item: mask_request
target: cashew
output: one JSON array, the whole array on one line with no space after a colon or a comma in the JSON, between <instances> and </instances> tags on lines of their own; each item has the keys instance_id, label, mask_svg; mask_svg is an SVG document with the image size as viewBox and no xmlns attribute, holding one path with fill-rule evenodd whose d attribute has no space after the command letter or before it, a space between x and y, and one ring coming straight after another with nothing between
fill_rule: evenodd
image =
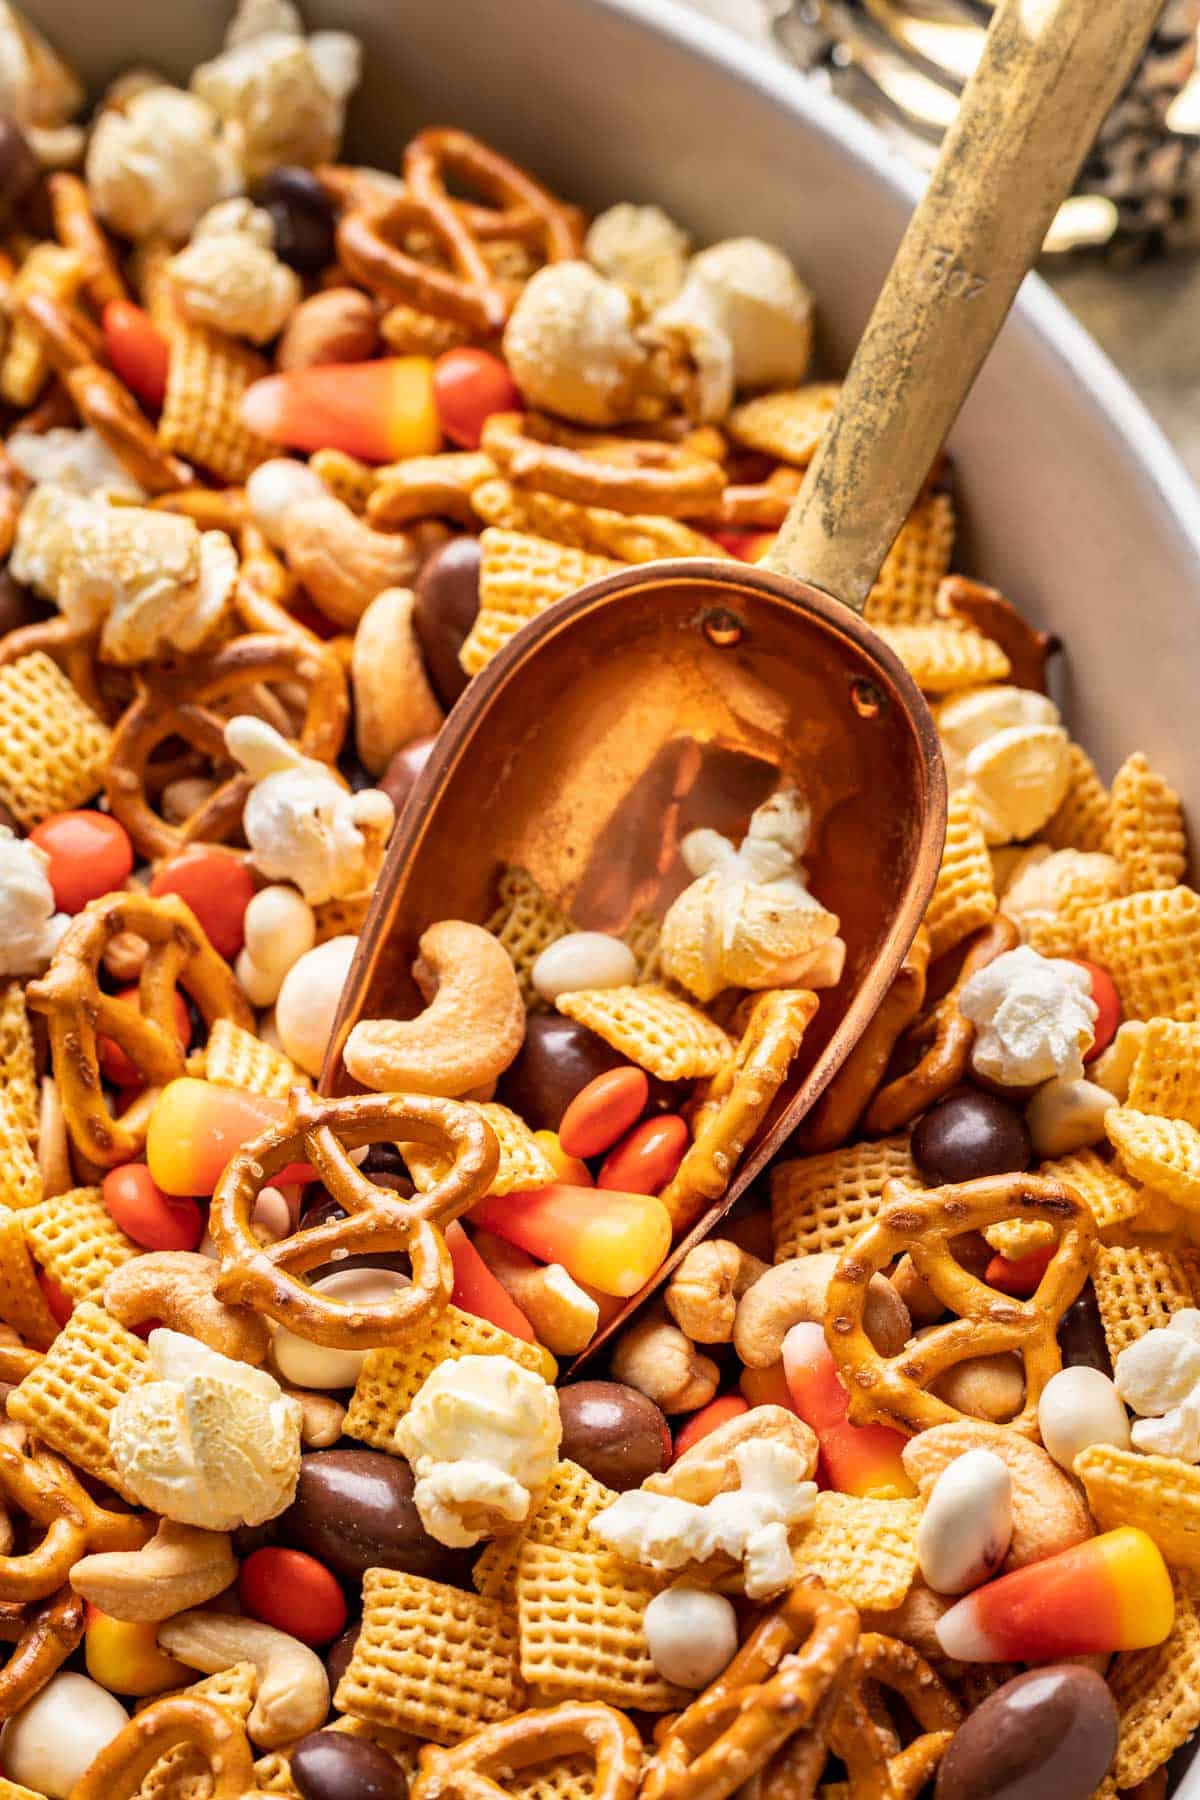
<instances>
[{"instance_id":1,"label":"cashew","mask_svg":"<svg viewBox=\"0 0 1200 1800\"><path fill-rule=\"evenodd\" d=\"M188 1611L166 1621L157 1633L160 1647L190 1667L214 1675L245 1661L255 1663L259 1677L257 1696L246 1727L252 1741L264 1749L280 1747L324 1724L330 1705L329 1685L325 1667L314 1651L290 1635L258 1621L216 1613Z\"/></svg>"},{"instance_id":2,"label":"cashew","mask_svg":"<svg viewBox=\"0 0 1200 1800\"><path fill-rule=\"evenodd\" d=\"M417 739L437 733L445 717L430 685L413 625L414 596L411 589L395 587L383 590L371 601L360 620L354 636L351 665L356 741L359 758L372 775L382 774L393 754Z\"/></svg>"},{"instance_id":3,"label":"cashew","mask_svg":"<svg viewBox=\"0 0 1200 1800\"><path fill-rule=\"evenodd\" d=\"M281 521L282 546L290 569L323 613L339 625L354 628L373 599L384 589L409 586L427 556L447 538L445 526L426 520L401 533L376 532L333 495L313 497L289 508Z\"/></svg>"},{"instance_id":4,"label":"cashew","mask_svg":"<svg viewBox=\"0 0 1200 1800\"><path fill-rule=\"evenodd\" d=\"M138 1551L91 1554L76 1562L69 1573L73 1590L111 1617L131 1622L162 1621L215 1597L236 1581L237 1567L229 1534L204 1530L163 1519L154 1537Z\"/></svg>"},{"instance_id":5,"label":"cashew","mask_svg":"<svg viewBox=\"0 0 1200 1800\"><path fill-rule=\"evenodd\" d=\"M104 1308L120 1323L130 1328L153 1318L169 1328L186 1334L229 1358L255 1365L263 1363L270 1343L269 1327L262 1317L247 1308L226 1305L215 1297L214 1291L220 1265L203 1254L175 1251L148 1252L115 1269L104 1285Z\"/></svg>"},{"instance_id":6,"label":"cashew","mask_svg":"<svg viewBox=\"0 0 1200 1800\"><path fill-rule=\"evenodd\" d=\"M912 1438L901 1453L904 1468L925 1498L946 1465L970 1449L989 1449L1007 1464L1011 1475L1013 1532L1004 1568L1005 1572L1045 1559L1092 1536L1092 1527L1086 1503L1076 1484L1055 1463L1043 1448L1003 1425L975 1421L933 1427Z\"/></svg>"},{"instance_id":7,"label":"cashew","mask_svg":"<svg viewBox=\"0 0 1200 1800\"><path fill-rule=\"evenodd\" d=\"M804 1465L804 1477L812 1477L818 1461L818 1440L811 1429L786 1408L768 1403L725 1422L689 1448L664 1472L647 1477L642 1486L648 1491L669 1495L699 1505L705 1505L719 1493L738 1488L742 1482L733 1453L745 1442L769 1440L795 1452Z\"/></svg>"},{"instance_id":8,"label":"cashew","mask_svg":"<svg viewBox=\"0 0 1200 1800\"><path fill-rule=\"evenodd\" d=\"M569 1356L579 1353L590 1341L599 1323L599 1305L559 1264L545 1265L490 1232L477 1231L472 1241L475 1249L504 1289L523 1312L543 1345L555 1355Z\"/></svg>"},{"instance_id":9,"label":"cashew","mask_svg":"<svg viewBox=\"0 0 1200 1800\"><path fill-rule=\"evenodd\" d=\"M58 1086L52 1077L46 1075L41 1084L37 1148L37 1158L44 1199L51 1199L69 1191L75 1184L71 1168L67 1131Z\"/></svg>"},{"instance_id":10,"label":"cashew","mask_svg":"<svg viewBox=\"0 0 1200 1800\"><path fill-rule=\"evenodd\" d=\"M1021 1410L1025 1395L1024 1371L1020 1358L1010 1353L999 1353L970 1359L951 1366L931 1383L931 1391L961 1412L998 1425L1010 1420ZM926 1336L934 1327L926 1326L914 1335L918 1340Z\"/></svg>"},{"instance_id":11,"label":"cashew","mask_svg":"<svg viewBox=\"0 0 1200 1800\"><path fill-rule=\"evenodd\" d=\"M823 1323L826 1293L838 1259L833 1253L815 1253L778 1263L750 1286L738 1303L732 1340L743 1363L752 1368L764 1367L780 1359L784 1338L791 1326L801 1321ZM908 1311L896 1290L883 1276L875 1275L868 1288L865 1323L868 1334L882 1354L889 1356L900 1351L912 1331Z\"/></svg>"},{"instance_id":12,"label":"cashew","mask_svg":"<svg viewBox=\"0 0 1200 1800\"><path fill-rule=\"evenodd\" d=\"M732 1340L737 1303L750 1286L767 1272L767 1265L728 1240L714 1239L699 1244L681 1261L664 1294L667 1309L681 1330L694 1341L705 1343L725 1343Z\"/></svg>"},{"instance_id":13,"label":"cashew","mask_svg":"<svg viewBox=\"0 0 1200 1800\"><path fill-rule=\"evenodd\" d=\"M301 1438L304 1445L311 1449L323 1449L334 1445L340 1438L347 1408L326 1394L300 1389L280 1380L280 1386L285 1395L297 1401L301 1409Z\"/></svg>"},{"instance_id":14,"label":"cashew","mask_svg":"<svg viewBox=\"0 0 1200 1800\"><path fill-rule=\"evenodd\" d=\"M525 1009L511 960L498 940L478 925L446 919L431 926L420 939L412 976L428 1004L422 1014L411 1020L379 1019L360 1021L351 1032L343 1053L347 1071L369 1089L460 1097L498 1077L516 1057L524 1038Z\"/></svg>"},{"instance_id":15,"label":"cashew","mask_svg":"<svg viewBox=\"0 0 1200 1800\"><path fill-rule=\"evenodd\" d=\"M715 1396L719 1382L718 1364L698 1352L690 1340L656 1306L625 1331L617 1340L611 1364L613 1378L636 1389L669 1413L688 1412L703 1406Z\"/></svg>"}]
</instances>

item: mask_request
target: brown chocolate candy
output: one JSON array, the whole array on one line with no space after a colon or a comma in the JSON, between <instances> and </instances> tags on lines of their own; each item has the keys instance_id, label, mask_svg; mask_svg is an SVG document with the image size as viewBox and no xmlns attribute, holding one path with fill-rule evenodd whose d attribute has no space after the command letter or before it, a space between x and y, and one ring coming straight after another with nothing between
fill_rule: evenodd
<instances>
[{"instance_id":1,"label":"brown chocolate candy","mask_svg":"<svg viewBox=\"0 0 1200 1800\"><path fill-rule=\"evenodd\" d=\"M351 1660L361 1627L361 1620L355 1620L329 1645L324 1654L331 1695L335 1692Z\"/></svg>"},{"instance_id":2,"label":"brown chocolate candy","mask_svg":"<svg viewBox=\"0 0 1200 1800\"><path fill-rule=\"evenodd\" d=\"M303 1800L406 1800L407 1782L402 1770L387 1752L367 1739L329 1730L320 1730L310 1734L296 1743L290 1758L291 1777Z\"/></svg>"},{"instance_id":3,"label":"brown chocolate candy","mask_svg":"<svg viewBox=\"0 0 1200 1800\"><path fill-rule=\"evenodd\" d=\"M369 1567L384 1567L455 1585L467 1584L472 1555L442 1546L424 1530L413 1500L414 1477L406 1460L366 1448L339 1447L302 1456L294 1501L275 1522L279 1541L313 1555L343 1581L359 1582Z\"/></svg>"},{"instance_id":4,"label":"brown chocolate candy","mask_svg":"<svg viewBox=\"0 0 1200 1800\"><path fill-rule=\"evenodd\" d=\"M1057 1337L1064 1365L1095 1368L1111 1379L1113 1369L1093 1284L1089 1281L1062 1317L1058 1326Z\"/></svg>"},{"instance_id":5,"label":"brown chocolate candy","mask_svg":"<svg viewBox=\"0 0 1200 1800\"><path fill-rule=\"evenodd\" d=\"M971 1089L942 1100L921 1118L911 1136L913 1161L925 1181L934 1186L958 1183L976 1178L1026 1170L1031 1156L1031 1139L1022 1114L1002 1099Z\"/></svg>"},{"instance_id":6,"label":"brown chocolate candy","mask_svg":"<svg viewBox=\"0 0 1200 1800\"><path fill-rule=\"evenodd\" d=\"M984 1700L957 1731L939 1767L934 1800L1089 1800L1108 1772L1118 1744L1117 1706L1105 1680L1092 1669L1070 1664L1052 1664L1013 1678Z\"/></svg>"},{"instance_id":7,"label":"brown chocolate candy","mask_svg":"<svg viewBox=\"0 0 1200 1800\"><path fill-rule=\"evenodd\" d=\"M578 1464L599 1481L618 1492L638 1487L648 1476L666 1468L671 1456L671 1437L665 1416L656 1404L636 1390L619 1382L594 1380L567 1385L559 1391L559 1408L562 1427L561 1456Z\"/></svg>"},{"instance_id":8,"label":"brown chocolate candy","mask_svg":"<svg viewBox=\"0 0 1200 1800\"><path fill-rule=\"evenodd\" d=\"M10 117L0 115L0 219L7 220L27 199L38 181L41 167L20 126Z\"/></svg>"},{"instance_id":9,"label":"brown chocolate candy","mask_svg":"<svg viewBox=\"0 0 1200 1800\"><path fill-rule=\"evenodd\" d=\"M392 801L398 818L436 742L435 735L418 739L394 753L377 785Z\"/></svg>"},{"instance_id":10,"label":"brown chocolate candy","mask_svg":"<svg viewBox=\"0 0 1200 1800\"><path fill-rule=\"evenodd\" d=\"M473 625L479 608L480 545L477 539L469 535L459 535L449 540L425 562L415 582L413 622L431 684L442 706L449 709L467 686L469 678L459 662L459 653Z\"/></svg>"},{"instance_id":11,"label":"brown chocolate candy","mask_svg":"<svg viewBox=\"0 0 1200 1800\"><path fill-rule=\"evenodd\" d=\"M279 258L302 274L315 274L333 261L336 253L334 206L318 179L307 168L283 165L269 172L262 181L258 198L270 215L274 231L274 247Z\"/></svg>"},{"instance_id":12,"label":"brown chocolate candy","mask_svg":"<svg viewBox=\"0 0 1200 1800\"><path fill-rule=\"evenodd\" d=\"M569 1103L593 1078L628 1061L587 1028L556 1013L536 1013L529 1015L522 1049L501 1080L498 1098L519 1114L531 1128L556 1130Z\"/></svg>"}]
</instances>

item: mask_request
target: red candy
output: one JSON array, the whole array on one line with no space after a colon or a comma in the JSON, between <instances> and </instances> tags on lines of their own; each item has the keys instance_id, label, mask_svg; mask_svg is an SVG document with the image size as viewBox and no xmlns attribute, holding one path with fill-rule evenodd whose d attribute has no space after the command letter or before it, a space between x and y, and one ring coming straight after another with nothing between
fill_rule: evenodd
<instances>
[{"instance_id":1,"label":"red candy","mask_svg":"<svg viewBox=\"0 0 1200 1800\"><path fill-rule=\"evenodd\" d=\"M732 555L743 561L758 562L773 547L778 533L774 531L727 528L713 531L709 535Z\"/></svg>"},{"instance_id":2,"label":"red candy","mask_svg":"<svg viewBox=\"0 0 1200 1800\"><path fill-rule=\"evenodd\" d=\"M677 1114L665 1114L640 1121L607 1155L596 1178L598 1188L657 1195L672 1180L691 1141L687 1122Z\"/></svg>"},{"instance_id":3,"label":"red candy","mask_svg":"<svg viewBox=\"0 0 1200 1800\"><path fill-rule=\"evenodd\" d=\"M558 1136L561 1147L568 1155L585 1159L609 1150L639 1119L646 1106L649 1094L649 1082L645 1071L632 1065L623 1065L595 1077L569 1103L559 1124Z\"/></svg>"},{"instance_id":4,"label":"red candy","mask_svg":"<svg viewBox=\"0 0 1200 1800\"><path fill-rule=\"evenodd\" d=\"M491 414L520 410L524 403L504 361L483 349L457 348L444 353L435 362L433 372L434 399L443 433L454 444L470 450L479 449L484 422Z\"/></svg>"},{"instance_id":5,"label":"red candy","mask_svg":"<svg viewBox=\"0 0 1200 1800\"><path fill-rule=\"evenodd\" d=\"M101 1036L98 1040L98 1058L101 1070L106 1079L117 1087L126 1088L141 1086L143 1079L141 1073L122 1048L111 1038ZM176 1032L181 1048L186 1051L191 1041L192 1023L186 1002L179 991L175 990L172 1000ZM120 989L113 998L135 1007L139 1006L139 989L135 984Z\"/></svg>"},{"instance_id":6,"label":"red candy","mask_svg":"<svg viewBox=\"0 0 1200 1800\"><path fill-rule=\"evenodd\" d=\"M1017 1297L1026 1298L1034 1294L1055 1252L1055 1246L1051 1245L1016 1259L1008 1259L998 1254L993 1256L986 1267L984 1279L991 1286L1004 1293Z\"/></svg>"},{"instance_id":7,"label":"red candy","mask_svg":"<svg viewBox=\"0 0 1200 1800\"><path fill-rule=\"evenodd\" d=\"M347 1622L347 1608L342 1589L333 1574L315 1558L301 1551L271 1546L253 1552L241 1565L238 1580L238 1595L245 1613L314 1647L327 1644L340 1634Z\"/></svg>"},{"instance_id":8,"label":"red candy","mask_svg":"<svg viewBox=\"0 0 1200 1800\"><path fill-rule=\"evenodd\" d=\"M732 1419L746 1414L750 1409L747 1401L738 1395L727 1394L716 1398L690 1416L676 1433L672 1454L676 1460L695 1444Z\"/></svg>"},{"instance_id":9,"label":"red candy","mask_svg":"<svg viewBox=\"0 0 1200 1800\"><path fill-rule=\"evenodd\" d=\"M234 960L244 943L244 914L257 889L246 863L221 849L195 848L164 861L151 882L150 893L154 897L175 893L189 906L217 952L228 961Z\"/></svg>"},{"instance_id":10,"label":"red candy","mask_svg":"<svg viewBox=\"0 0 1200 1800\"><path fill-rule=\"evenodd\" d=\"M536 1343L536 1334L526 1317L494 1275L472 1244L458 1221L453 1221L446 1229L444 1234L454 1267L454 1282L450 1302L463 1311L486 1320L519 1339Z\"/></svg>"},{"instance_id":11,"label":"red candy","mask_svg":"<svg viewBox=\"0 0 1200 1800\"><path fill-rule=\"evenodd\" d=\"M127 832L117 820L96 810L85 809L54 814L40 822L29 834L30 840L49 856L48 874L58 910L71 914L79 913L90 901L122 887L134 867L134 849Z\"/></svg>"},{"instance_id":12,"label":"red candy","mask_svg":"<svg viewBox=\"0 0 1200 1800\"><path fill-rule=\"evenodd\" d=\"M44 1270L38 1269L37 1274L37 1281L52 1317L59 1327L65 1327L69 1321L74 1309L74 1300Z\"/></svg>"},{"instance_id":13,"label":"red candy","mask_svg":"<svg viewBox=\"0 0 1200 1800\"><path fill-rule=\"evenodd\" d=\"M102 1183L102 1196L105 1206L116 1225L141 1248L151 1251L194 1251L200 1242L204 1232L204 1217L196 1201L189 1196L170 1196L158 1187L145 1164L131 1163L109 1170Z\"/></svg>"},{"instance_id":14,"label":"red candy","mask_svg":"<svg viewBox=\"0 0 1200 1800\"><path fill-rule=\"evenodd\" d=\"M131 302L117 299L107 303L101 316L105 351L115 372L144 404L155 410L161 408L165 397L170 359L169 343L145 311Z\"/></svg>"},{"instance_id":15,"label":"red candy","mask_svg":"<svg viewBox=\"0 0 1200 1800\"><path fill-rule=\"evenodd\" d=\"M1099 1010L1093 1028L1095 1036L1092 1045L1083 1055L1085 1066L1096 1060L1110 1044L1121 1022L1122 1006L1116 986L1109 972L1100 965L1082 958L1067 958L1087 971L1091 980L1091 996Z\"/></svg>"}]
</instances>

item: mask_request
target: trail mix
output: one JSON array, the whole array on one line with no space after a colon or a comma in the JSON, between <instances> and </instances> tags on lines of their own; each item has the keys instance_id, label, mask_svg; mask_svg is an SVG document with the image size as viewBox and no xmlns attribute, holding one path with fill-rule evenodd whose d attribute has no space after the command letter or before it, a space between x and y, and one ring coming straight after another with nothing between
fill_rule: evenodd
<instances>
[{"instance_id":1,"label":"trail mix","mask_svg":"<svg viewBox=\"0 0 1200 1800\"><path fill-rule=\"evenodd\" d=\"M306 32L288 0L243 0L221 49L180 89L142 68L118 78L83 124L81 83L11 6L0 7L6 112L0 126L0 1222L0 1638L0 1800L404 1800L723 1800L742 1788L767 1800L1162 1795L1166 1762L1200 1722L1200 924L1177 796L1139 753L1106 786L1045 690L1052 641L998 592L954 571L953 470L941 459L879 575L866 611L933 703L951 783L949 834L929 912L876 1015L763 1188L738 1203L580 1373L559 1378L724 1195L842 966L847 946L804 872L823 825L795 786L769 793L730 830L691 820L671 903L612 934L583 930L529 868L497 868L491 916L431 924L412 972L424 1009L356 1023L343 1055L359 1094L330 1100L315 1085L389 836L449 707L524 623L595 575L667 554L752 559L768 548L831 414L838 386L811 379L813 300L785 254L751 237L700 248L656 206L620 203L593 219L463 129L426 128L383 170L337 160L360 53L346 32Z\"/></svg>"}]
</instances>

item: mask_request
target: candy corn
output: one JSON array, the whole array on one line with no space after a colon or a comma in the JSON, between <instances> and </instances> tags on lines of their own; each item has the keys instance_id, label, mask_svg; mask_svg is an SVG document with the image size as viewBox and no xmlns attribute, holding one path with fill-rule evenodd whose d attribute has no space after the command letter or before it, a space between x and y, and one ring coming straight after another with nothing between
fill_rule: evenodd
<instances>
[{"instance_id":1,"label":"candy corn","mask_svg":"<svg viewBox=\"0 0 1200 1800\"><path fill-rule=\"evenodd\" d=\"M902 1434L883 1425L854 1426L846 1419L848 1397L820 1325L806 1322L792 1326L783 1343L783 1369L793 1408L817 1435L824 1478L832 1489L860 1497L904 1497L916 1494L915 1486L903 1469L901 1456L906 1440Z\"/></svg>"},{"instance_id":2,"label":"candy corn","mask_svg":"<svg viewBox=\"0 0 1200 1800\"><path fill-rule=\"evenodd\" d=\"M308 452L333 448L370 462L382 463L439 451L442 435L433 392L433 364L427 357L407 356L350 364L328 364L297 368L253 382L242 397L242 418L249 430L273 443Z\"/></svg>"},{"instance_id":3,"label":"candy corn","mask_svg":"<svg viewBox=\"0 0 1200 1800\"><path fill-rule=\"evenodd\" d=\"M535 1333L529 1321L485 1263L458 1222L453 1220L446 1228L445 1237L454 1267L454 1283L451 1295L451 1302L461 1310L488 1321L516 1337L529 1342L535 1342Z\"/></svg>"},{"instance_id":4,"label":"candy corn","mask_svg":"<svg viewBox=\"0 0 1200 1800\"><path fill-rule=\"evenodd\" d=\"M582 1159L568 1155L563 1149L556 1132L542 1128L534 1133L535 1138L545 1151L553 1165L559 1180L572 1185L587 1186L594 1185L592 1174L587 1165Z\"/></svg>"},{"instance_id":5,"label":"candy corn","mask_svg":"<svg viewBox=\"0 0 1200 1800\"><path fill-rule=\"evenodd\" d=\"M975 1590L950 1609L935 1626L945 1655L966 1662L1046 1662L1069 1656L1146 1648L1163 1642L1170 1633L1175 1612L1171 1580L1159 1549L1145 1532L1123 1526L1013 1572Z\"/></svg>"},{"instance_id":6,"label":"candy corn","mask_svg":"<svg viewBox=\"0 0 1200 1800\"><path fill-rule=\"evenodd\" d=\"M577 1281L624 1298L636 1293L660 1265L669 1250L672 1232L670 1217L661 1202L654 1197L556 1183L541 1189L485 1198L471 1211L474 1222L515 1244L545 1263L561 1263Z\"/></svg>"},{"instance_id":7,"label":"candy corn","mask_svg":"<svg viewBox=\"0 0 1200 1800\"><path fill-rule=\"evenodd\" d=\"M283 1101L185 1076L165 1086L149 1119L146 1148L147 1162L152 1178L167 1195L212 1195L228 1162L238 1150L285 1117L287 1109ZM274 1184L314 1179L314 1172L306 1165L289 1165L274 1178Z\"/></svg>"},{"instance_id":8,"label":"candy corn","mask_svg":"<svg viewBox=\"0 0 1200 1800\"><path fill-rule=\"evenodd\" d=\"M796 1409L785 1377L782 1360L763 1368L743 1368L739 1377L739 1388L750 1408L766 1405L777 1405L794 1413Z\"/></svg>"},{"instance_id":9,"label":"candy corn","mask_svg":"<svg viewBox=\"0 0 1200 1800\"><path fill-rule=\"evenodd\" d=\"M695 1444L732 1419L746 1414L750 1409L746 1400L739 1395L725 1394L716 1398L690 1416L675 1434L673 1450L674 1458L679 1458Z\"/></svg>"}]
</instances>

